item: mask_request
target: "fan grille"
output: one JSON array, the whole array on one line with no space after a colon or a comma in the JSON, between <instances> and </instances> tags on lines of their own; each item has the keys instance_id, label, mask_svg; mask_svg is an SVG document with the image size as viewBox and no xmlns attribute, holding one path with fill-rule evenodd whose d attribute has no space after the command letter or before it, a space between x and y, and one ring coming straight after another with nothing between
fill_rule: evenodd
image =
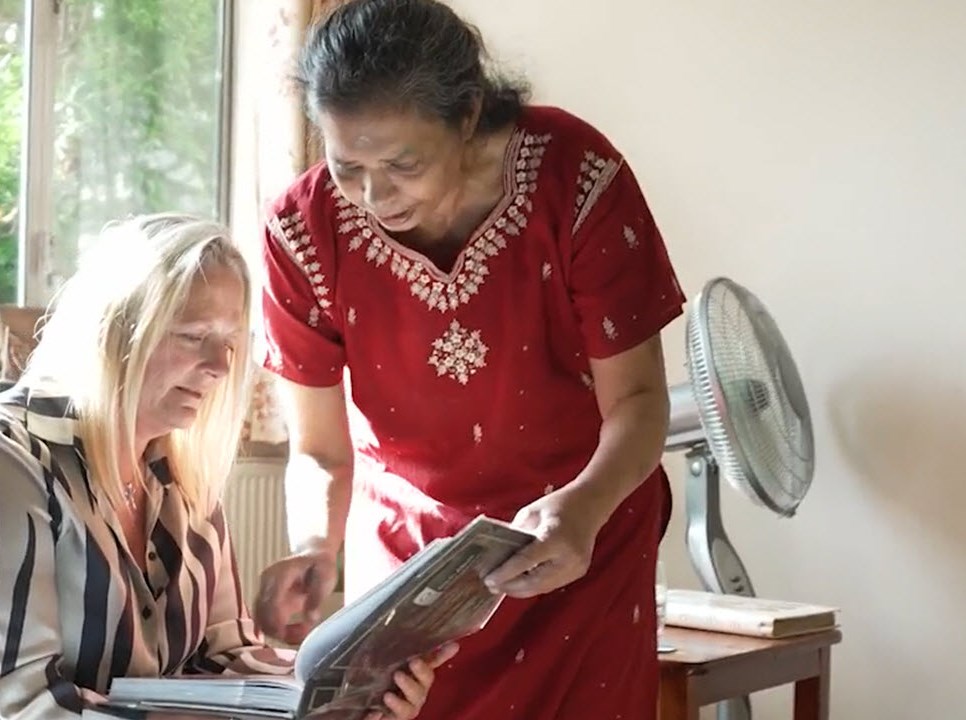
<instances>
[{"instance_id":1,"label":"fan grille","mask_svg":"<svg viewBox=\"0 0 966 720\"><path fill-rule=\"evenodd\" d=\"M765 308L750 292L727 278L718 278L707 284L688 318L688 368L703 427L713 454L729 482L753 500L782 515L791 516L810 487L814 466L813 437L808 407L797 369L781 334Z\"/></svg>"}]
</instances>

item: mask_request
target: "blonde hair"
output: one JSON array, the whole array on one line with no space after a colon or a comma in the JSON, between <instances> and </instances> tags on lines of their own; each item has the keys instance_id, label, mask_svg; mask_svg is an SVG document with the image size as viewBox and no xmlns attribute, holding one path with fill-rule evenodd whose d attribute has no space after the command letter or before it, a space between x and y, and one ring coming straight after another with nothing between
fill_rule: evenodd
<instances>
[{"instance_id":1,"label":"blonde hair","mask_svg":"<svg viewBox=\"0 0 966 720\"><path fill-rule=\"evenodd\" d=\"M204 398L194 422L187 428L174 430L163 439L173 479L192 508L209 507L220 496L235 456L245 414L250 368L250 322L251 282L247 266L225 227L209 220L174 214L156 214L136 217L107 226L94 246L83 256L76 274L67 281L53 301L39 343L25 371L25 378L52 381L72 398L91 476L116 503L124 496L120 461L127 456L133 469L139 467L134 433L147 362L185 305L193 282L215 265L236 272L244 287L243 329L225 377Z\"/></svg>"}]
</instances>

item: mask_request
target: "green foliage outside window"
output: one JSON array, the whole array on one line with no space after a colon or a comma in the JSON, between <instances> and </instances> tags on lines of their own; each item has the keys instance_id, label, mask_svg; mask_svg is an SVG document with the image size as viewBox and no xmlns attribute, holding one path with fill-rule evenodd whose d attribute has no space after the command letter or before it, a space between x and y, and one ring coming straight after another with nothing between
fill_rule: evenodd
<instances>
[{"instance_id":1,"label":"green foliage outside window","mask_svg":"<svg viewBox=\"0 0 966 720\"><path fill-rule=\"evenodd\" d=\"M20 20L23 13L22 0L0 0L0 302L11 302L16 299L17 287L17 231L20 165L20 128L23 101L22 78L23 60L20 45L20 39L10 27L14 19Z\"/></svg>"},{"instance_id":2,"label":"green foliage outside window","mask_svg":"<svg viewBox=\"0 0 966 720\"><path fill-rule=\"evenodd\" d=\"M220 70L221 0L62 0L57 22L56 88L54 101L53 176L50 189L54 206L54 252L51 270L61 278L71 274L78 249L108 221L134 213L173 210L217 216L218 204L221 75ZM19 191L23 92L23 0L0 0L0 301L15 296L17 209Z\"/></svg>"}]
</instances>

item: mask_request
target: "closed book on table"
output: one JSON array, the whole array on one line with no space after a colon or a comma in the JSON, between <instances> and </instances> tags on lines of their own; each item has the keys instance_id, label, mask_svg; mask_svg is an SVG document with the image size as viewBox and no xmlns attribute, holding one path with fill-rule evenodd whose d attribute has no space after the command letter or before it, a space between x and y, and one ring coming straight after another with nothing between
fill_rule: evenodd
<instances>
[{"instance_id":1,"label":"closed book on table","mask_svg":"<svg viewBox=\"0 0 966 720\"><path fill-rule=\"evenodd\" d=\"M835 627L837 609L829 606L798 602L731 595L680 589L670 589L667 594L666 625L734 634L770 638L780 638L827 630Z\"/></svg>"}]
</instances>

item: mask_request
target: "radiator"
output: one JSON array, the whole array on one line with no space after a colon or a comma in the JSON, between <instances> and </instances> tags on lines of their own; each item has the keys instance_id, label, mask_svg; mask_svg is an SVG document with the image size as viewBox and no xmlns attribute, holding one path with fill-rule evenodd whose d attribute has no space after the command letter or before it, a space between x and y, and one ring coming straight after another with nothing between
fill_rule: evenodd
<instances>
[{"instance_id":1,"label":"radiator","mask_svg":"<svg viewBox=\"0 0 966 720\"><path fill-rule=\"evenodd\" d=\"M260 571L269 564L289 554L286 525L283 476L285 465L285 458L257 460L240 459L236 462L225 494L224 507L234 546L244 596L250 605L257 592Z\"/></svg>"}]
</instances>

